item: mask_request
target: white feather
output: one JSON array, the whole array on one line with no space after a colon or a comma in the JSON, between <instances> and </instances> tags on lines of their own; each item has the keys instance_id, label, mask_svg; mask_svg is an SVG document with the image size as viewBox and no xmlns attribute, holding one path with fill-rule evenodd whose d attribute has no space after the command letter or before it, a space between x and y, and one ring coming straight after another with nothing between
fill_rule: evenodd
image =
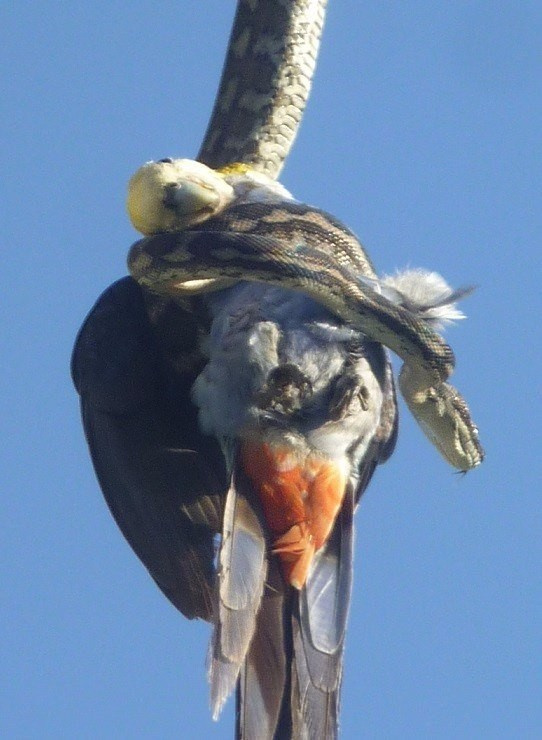
<instances>
[{"instance_id":1,"label":"white feather","mask_svg":"<svg viewBox=\"0 0 542 740\"><path fill-rule=\"evenodd\" d=\"M440 329L446 324L466 318L465 314L457 307L457 302L471 293L474 288L470 287L460 288L454 291L440 274L419 268L400 270L394 275L386 276L376 279L361 277L360 281L380 293L386 298L397 305L403 306L436 329Z\"/></svg>"}]
</instances>

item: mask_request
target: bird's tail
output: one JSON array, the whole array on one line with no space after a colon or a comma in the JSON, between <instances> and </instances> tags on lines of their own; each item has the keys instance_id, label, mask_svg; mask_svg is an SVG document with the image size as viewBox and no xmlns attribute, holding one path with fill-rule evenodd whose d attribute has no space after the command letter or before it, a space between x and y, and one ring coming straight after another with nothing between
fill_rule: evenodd
<instances>
[{"instance_id":1,"label":"bird's tail","mask_svg":"<svg viewBox=\"0 0 542 740\"><path fill-rule=\"evenodd\" d=\"M260 609L257 616L254 634L240 673L237 689L237 726L236 737L240 740L333 740L337 735L344 638L351 582L353 495L348 495L328 543L317 555L305 586L299 591L285 584L275 557L270 561Z\"/></svg>"}]
</instances>

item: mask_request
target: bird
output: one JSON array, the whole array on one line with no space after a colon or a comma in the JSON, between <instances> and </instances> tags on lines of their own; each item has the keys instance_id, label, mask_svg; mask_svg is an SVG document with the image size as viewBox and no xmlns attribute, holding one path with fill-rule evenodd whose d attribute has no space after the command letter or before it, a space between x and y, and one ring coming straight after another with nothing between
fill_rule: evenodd
<instances>
[{"instance_id":1,"label":"bird","mask_svg":"<svg viewBox=\"0 0 542 740\"><path fill-rule=\"evenodd\" d=\"M397 413L391 368L384 348L346 325L304 294L275 286L241 282L193 297L193 287L178 305L140 292L126 279L105 292L80 332L74 355L73 374L82 399L83 419L96 470L113 515L165 594L188 616L200 616L215 622L210 657L211 704L215 718L238 682L238 733L240 737L336 737L343 651L352 577L353 512L377 465L391 455L397 434ZM145 165L131 180L127 205L134 224L145 234L183 229L199 223L208 206L221 209L233 203L291 203L292 196L268 176L246 170L215 173L197 162L167 159ZM188 363L185 343L205 335ZM213 538L221 534L217 576L214 566ZM186 310L182 301L198 302L198 309ZM188 460L193 468L187 481L184 469Z\"/></svg>"},{"instance_id":2,"label":"bird","mask_svg":"<svg viewBox=\"0 0 542 740\"><path fill-rule=\"evenodd\" d=\"M336 737L343 651L352 577L353 512L377 465L390 458L397 435L397 409L391 365L383 345L342 320L309 295L278 285L225 278L219 276L176 283L172 294L183 302L198 295L199 313L209 323L201 349L205 362L192 383L191 398L197 410L197 429L218 442L225 467L225 477L212 532L221 536L212 604L213 635L210 656L211 704L215 718L237 684L240 737ZM148 273L154 251L153 233L160 239L209 227L217 213L235 213L240 228L266 234L307 246L329 242L333 229L342 238L345 259L364 274L363 280L390 294L396 305L406 303L428 323L461 317L454 304L461 294L453 291L434 273L411 271L377 281L361 246L349 231L326 213L299 203L276 181L241 164L214 170L193 160L167 158L143 165L130 180L127 204L132 223L148 238L134 247L128 262L136 279ZM237 262L239 252L221 244L219 230L208 233L223 260ZM167 297L161 286L164 270L151 269L150 285ZM190 256L188 252L175 258L185 264ZM167 268L166 285L172 282Z\"/></svg>"},{"instance_id":3,"label":"bird","mask_svg":"<svg viewBox=\"0 0 542 740\"><path fill-rule=\"evenodd\" d=\"M129 276L116 282L101 295L79 332L72 359L72 375L81 400L83 423L98 481L119 527L164 594L187 618L203 618L214 625L208 662L213 716L217 718L227 697L237 688L237 738L332 738L337 736L343 652L351 586L354 511L377 466L391 456L397 436L397 407L391 365L383 344L338 316L324 303L292 287L255 281L242 271L236 275L211 274L181 282L170 294ZM211 228L214 214L228 212L261 228L267 217L267 234L311 227L314 241L324 241L321 221L344 234L346 228L321 212L297 202L276 180L302 114L311 79L295 89L294 125L278 117L275 102L285 90L284 77L277 73L305 41L304 55L314 61L315 40L321 31L325 2L240 1L216 105L197 161L166 158L145 164L129 181L128 212L146 247L168 234L173 237ZM360 284L426 323L456 317L454 304L460 295L427 274L378 279L361 248L352 255ZM236 86L236 105L225 93L243 69L254 68L266 34L278 33L283 54L272 54L275 73L269 77L267 95L252 96L253 108L241 106L241 86ZM219 231L206 234L225 261L238 254ZM137 247L138 266L146 255Z\"/></svg>"},{"instance_id":4,"label":"bird","mask_svg":"<svg viewBox=\"0 0 542 740\"><path fill-rule=\"evenodd\" d=\"M142 289L129 275L116 281L99 296L79 331L72 354L71 373L80 398L83 425L100 486L117 524L162 591L186 617L211 620L214 573L214 536L221 528L221 501L226 477L223 456L216 440L200 431L189 389L205 363L201 348L207 329L194 301L166 300ZM325 17L326 0L238 0L218 91L197 159L213 168L240 161L276 180L294 140L308 99Z\"/></svg>"}]
</instances>

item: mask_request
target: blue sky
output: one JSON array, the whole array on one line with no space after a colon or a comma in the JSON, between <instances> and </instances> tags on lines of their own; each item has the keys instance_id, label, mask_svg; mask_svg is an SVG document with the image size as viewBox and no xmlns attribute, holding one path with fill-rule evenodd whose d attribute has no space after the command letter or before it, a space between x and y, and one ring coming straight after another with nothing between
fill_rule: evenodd
<instances>
[{"instance_id":1,"label":"blue sky","mask_svg":"<svg viewBox=\"0 0 542 740\"><path fill-rule=\"evenodd\" d=\"M319 67L306 117L282 179L298 198L330 211L354 229L383 273L407 265L436 268L455 285L478 284L478 291L464 303L469 319L446 333L459 359L454 380L469 401L487 451L485 465L464 477L455 475L427 442L403 406L398 451L375 478L357 515L356 572L343 693L342 738L510 738L539 736L542 719L542 623L540 478L540 281L542 117L540 90L542 11L538 2L371 2L331 0ZM159 593L116 529L94 479L80 426L77 399L67 371L76 330L102 289L125 273L125 255L136 236L124 212L125 182L141 163L152 158L195 155L211 109L235 2L19 2L0 7L3 116L0 141L4 186L1 200L3 392L2 397L2 510L3 612L0 735L12 738L231 738L233 711L231 702L218 725L210 720L204 667L208 627L184 620Z\"/></svg>"}]
</instances>

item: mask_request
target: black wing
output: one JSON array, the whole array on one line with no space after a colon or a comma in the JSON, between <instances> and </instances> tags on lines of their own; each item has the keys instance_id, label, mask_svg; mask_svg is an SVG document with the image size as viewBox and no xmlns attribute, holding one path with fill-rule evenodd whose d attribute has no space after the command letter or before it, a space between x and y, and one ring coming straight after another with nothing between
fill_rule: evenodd
<instances>
[{"instance_id":1,"label":"black wing","mask_svg":"<svg viewBox=\"0 0 542 740\"><path fill-rule=\"evenodd\" d=\"M189 618L200 617L211 620L214 571L214 535L221 530L222 504L227 488L224 459L216 441L198 432L196 411L190 400L190 388L202 364L197 351L198 323L192 313L178 306L144 296L140 287L129 277L115 283L102 294L86 319L77 338L72 359L73 380L80 395L83 423L95 470L108 506L125 537L163 592L178 609Z\"/></svg>"}]
</instances>

